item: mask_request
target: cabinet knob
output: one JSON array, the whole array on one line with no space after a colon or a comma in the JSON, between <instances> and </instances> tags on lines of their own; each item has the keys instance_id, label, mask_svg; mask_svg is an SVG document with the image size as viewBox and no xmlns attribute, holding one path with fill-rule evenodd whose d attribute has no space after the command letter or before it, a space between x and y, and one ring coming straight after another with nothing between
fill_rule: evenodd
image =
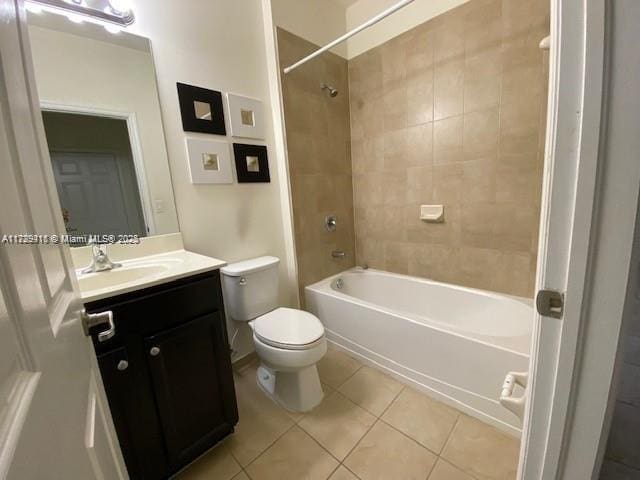
<instances>
[{"instance_id":1,"label":"cabinet knob","mask_svg":"<svg viewBox=\"0 0 640 480\"><path fill-rule=\"evenodd\" d=\"M150 355L153 356L157 356L160 352L160 348L155 346L150 349Z\"/></svg>"},{"instance_id":2,"label":"cabinet knob","mask_svg":"<svg viewBox=\"0 0 640 480\"><path fill-rule=\"evenodd\" d=\"M119 371L123 371L127 369L129 365L127 360L120 360L118 364L117 363L117 368Z\"/></svg>"}]
</instances>

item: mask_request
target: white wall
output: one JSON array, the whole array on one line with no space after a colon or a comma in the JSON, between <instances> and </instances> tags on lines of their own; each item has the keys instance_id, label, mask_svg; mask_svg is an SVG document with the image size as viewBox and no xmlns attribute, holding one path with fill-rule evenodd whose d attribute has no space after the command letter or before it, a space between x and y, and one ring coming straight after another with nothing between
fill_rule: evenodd
<instances>
[{"instance_id":1,"label":"white wall","mask_svg":"<svg viewBox=\"0 0 640 480\"><path fill-rule=\"evenodd\" d=\"M271 0L273 20L274 25L278 26L317 45L323 45L337 38L346 32L346 12L344 6L331 0ZM347 57L347 44L343 43L331 51L345 58Z\"/></svg>"},{"instance_id":2,"label":"white wall","mask_svg":"<svg viewBox=\"0 0 640 480\"><path fill-rule=\"evenodd\" d=\"M161 7L156 0L133 0L137 20L130 30L150 38L157 71L159 92L177 208L186 249L232 262L261 255L273 255L283 259L280 266L281 304L296 305L295 280L290 278L288 264L294 252L287 252L285 236L292 235L283 226L280 190L281 180L274 150L274 127L272 123L263 18L260 0L221 0L217 1L189 0L162 2ZM214 136L183 132L175 82L183 82L203 87L241 94L263 100L265 105L267 143L270 159L271 184L191 185L189 177L184 137L219 138ZM253 345L247 326L239 337L239 357L251 350ZM233 335L235 326L230 324L229 334Z\"/></svg>"},{"instance_id":3,"label":"white wall","mask_svg":"<svg viewBox=\"0 0 640 480\"><path fill-rule=\"evenodd\" d=\"M416 0L372 27L360 33L348 40L347 45L347 58L351 59L367 51L428 20L464 3L469 0ZM360 25L381 12L399 2L399 0L360 0L346 9L346 29L350 30Z\"/></svg>"},{"instance_id":4,"label":"white wall","mask_svg":"<svg viewBox=\"0 0 640 480\"><path fill-rule=\"evenodd\" d=\"M153 212L156 234L172 233L179 230L174 200L160 114L160 107L156 90L154 66L149 52L134 49L60 31L30 25L29 30L38 91L41 101L60 105L107 110L125 113L135 113L147 182L152 205L155 200L161 200L164 205L164 212Z\"/></svg>"}]
</instances>

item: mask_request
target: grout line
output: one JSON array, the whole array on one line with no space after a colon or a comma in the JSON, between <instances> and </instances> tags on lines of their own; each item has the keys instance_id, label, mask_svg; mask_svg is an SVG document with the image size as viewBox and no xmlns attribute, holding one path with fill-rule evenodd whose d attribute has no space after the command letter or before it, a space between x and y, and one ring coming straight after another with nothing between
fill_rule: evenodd
<instances>
[{"instance_id":1,"label":"grout line","mask_svg":"<svg viewBox=\"0 0 640 480\"><path fill-rule=\"evenodd\" d=\"M292 425L265 448L253 459L246 465L244 466L243 467L241 463L241 466L244 470L250 466L269 450L273 445L291 430L298 425L294 422L293 425Z\"/></svg>"},{"instance_id":2,"label":"grout line","mask_svg":"<svg viewBox=\"0 0 640 480\"><path fill-rule=\"evenodd\" d=\"M439 454L422 444L407 434L403 432L393 425L384 420L385 419L380 418L379 421L380 421L400 434L422 448L426 450L430 453L439 458Z\"/></svg>"},{"instance_id":3,"label":"grout line","mask_svg":"<svg viewBox=\"0 0 640 480\"><path fill-rule=\"evenodd\" d=\"M446 441L442 448L442 450L441 455L446 449L446 448L449 444L458 425L461 418L462 418L462 414L460 414L456 420L456 421Z\"/></svg>"},{"instance_id":4,"label":"grout line","mask_svg":"<svg viewBox=\"0 0 640 480\"><path fill-rule=\"evenodd\" d=\"M341 463L344 467L352 473L358 478L360 478L356 474L349 469L344 463L362 441L379 421L381 421L380 417L374 416L376 419L356 443L347 453ZM389 407L392 405L400 394L406 387L403 386L399 392L385 409L381 415L384 415ZM363 407L359 407L362 408L366 411Z\"/></svg>"}]
</instances>

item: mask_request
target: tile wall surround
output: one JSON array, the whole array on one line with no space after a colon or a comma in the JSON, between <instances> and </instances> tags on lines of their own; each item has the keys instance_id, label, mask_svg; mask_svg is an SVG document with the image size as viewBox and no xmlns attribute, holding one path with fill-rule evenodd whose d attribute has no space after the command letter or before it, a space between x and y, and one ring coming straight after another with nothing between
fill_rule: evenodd
<instances>
[{"instance_id":1,"label":"tile wall surround","mask_svg":"<svg viewBox=\"0 0 640 480\"><path fill-rule=\"evenodd\" d=\"M355 262L352 178L350 148L350 126L347 60L332 53L328 53L289 74L282 76L282 85L293 209L300 298L304 303L304 286L308 285L353 266ZM280 65L292 64L315 49L315 45L278 27L278 45ZM331 214L337 215L337 231L328 233L324 228L324 217ZM339 91L338 97L330 98L327 92L320 89L321 83L329 84ZM345 259L333 259L330 254L334 249L346 252Z\"/></svg>"},{"instance_id":2,"label":"tile wall surround","mask_svg":"<svg viewBox=\"0 0 640 480\"><path fill-rule=\"evenodd\" d=\"M529 297L533 295L542 176L546 106L547 55L537 47L540 40L549 33L549 9L548 0L471 0L349 61L354 202L357 263L368 263L371 267L463 285ZM445 224L424 224L419 218L419 204L445 204Z\"/></svg>"},{"instance_id":3,"label":"tile wall surround","mask_svg":"<svg viewBox=\"0 0 640 480\"><path fill-rule=\"evenodd\" d=\"M300 288L350 266L355 263L389 271L522 296L533 297L544 149L548 64L548 55L537 47L549 30L548 0L472 0L348 61L327 54L282 78ZM311 52L315 45L278 28L280 62L283 66ZM419 219L420 204L445 204L445 223L426 224ZM322 219L326 213L337 213L339 221L338 234L333 236L322 231ZM341 94L333 100L318 89L320 81L334 82ZM347 261L336 262L329 255L334 248L347 251Z\"/></svg>"}]
</instances>

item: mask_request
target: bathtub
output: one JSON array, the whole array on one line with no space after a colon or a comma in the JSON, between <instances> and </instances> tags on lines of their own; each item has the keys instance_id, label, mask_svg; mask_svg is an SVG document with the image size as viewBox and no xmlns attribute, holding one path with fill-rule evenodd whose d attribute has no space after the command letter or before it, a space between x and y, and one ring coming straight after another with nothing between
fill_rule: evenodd
<instances>
[{"instance_id":1,"label":"bathtub","mask_svg":"<svg viewBox=\"0 0 640 480\"><path fill-rule=\"evenodd\" d=\"M509 371L527 371L533 315L532 300L375 270L355 268L305 287L306 307L323 321L328 341L335 346L448 404L516 436L521 434L521 421L499 404L498 399L505 376Z\"/></svg>"}]
</instances>

